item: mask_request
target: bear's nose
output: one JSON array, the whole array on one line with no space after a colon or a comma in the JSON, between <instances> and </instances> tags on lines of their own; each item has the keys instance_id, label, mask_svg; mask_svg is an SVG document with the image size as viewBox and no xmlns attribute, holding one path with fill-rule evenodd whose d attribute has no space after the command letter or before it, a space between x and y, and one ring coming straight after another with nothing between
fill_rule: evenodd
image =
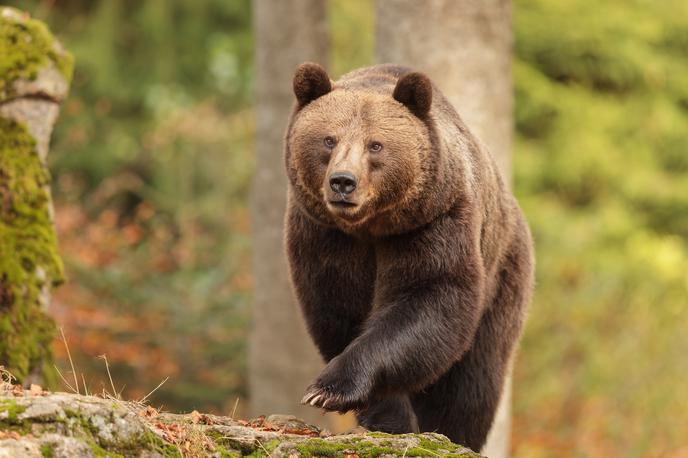
<instances>
[{"instance_id":1,"label":"bear's nose","mask_svg":"<svg viewBox=\"0 0 688 458\"><path fill-rule=\"evenodd\" d=\"M349 194L355 190L357 183L355 176L349 172L336 172L330 175L329 181L331 189L336 193L345 194Z\"/></svg>"}]
</instances>

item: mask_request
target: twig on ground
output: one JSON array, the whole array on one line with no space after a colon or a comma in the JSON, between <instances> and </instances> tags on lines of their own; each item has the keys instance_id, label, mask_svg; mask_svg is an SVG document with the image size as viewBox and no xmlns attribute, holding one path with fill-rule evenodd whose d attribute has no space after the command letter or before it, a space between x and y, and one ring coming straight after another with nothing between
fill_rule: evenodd
<instances>
[{"instance_id":1,"label":"twig on ground","mask_svg":"<svg viewBox=\"0 0 688 458\"><path fill-rule=\"evenodd\" d=\"M237 397L232 411L231 418L234 419L236 411L238 406L239 400L241 398Z\"/></svg>"},{"instance_id":2,"label":"twig on ground","mask_svg":"<svg viewBox=\"0 0 688 458\"><path fill-rule=\"evenodd\" d=\"M119 394L115 388L114 384L109 367L108 361L106 355L104 354L99 356L99 358L103 359L105 361L106 369L112 389L112 396L117 398L115 399L121 399L120 395Z\"/></svg>"},{"instance_id":3,"label":"twig on ground","mask_svg":"<svg viewBox=\"0 0 688 458\"><path fill-rule=\"evenodd\" d=\"M162 381L150 392L139 401L141 403L145 403L147 399L165 383L169 378L170 377L167 377Z\"/></svg>"},{"instance_id":4,"label":"twig on ground","mask_svg":"<svg viewBox=\"0 0 688 458\"><path fill-rule=\"evenodd\" d=\"M58 367L56 366L58 365L53 365L63 382L73 393L78 394L78 392L65 378Z\"/></svg>"},{"instance_id":5,"label":"twig on ground","mask_svg":"<svg viewBox=\"0 0 688 458\"><path fill-rule=\"evenodd\" d=\"M65 347L67 353L71 368L73 373L75 386L76 390L76 394L80 394L79 389L77 374L75 370L74 364L72 359L69 347L67 343L65 335L62 327L60 327L60 330L61 334Z\"/></svg>"}]
</instances>

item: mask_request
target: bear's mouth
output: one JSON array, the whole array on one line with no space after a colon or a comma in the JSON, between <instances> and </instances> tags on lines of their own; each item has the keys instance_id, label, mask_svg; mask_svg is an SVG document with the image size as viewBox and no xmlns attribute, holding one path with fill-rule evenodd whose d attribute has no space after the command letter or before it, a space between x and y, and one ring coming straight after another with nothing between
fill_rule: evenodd
<instances>
[{"instance_id":1,"label":"bear's mouth","mask_svg":"<svg viewBox=\"0 0 688 458\"><path fill-rule=\"evenodd\" d=\"M358 205L357 203L346 200L330 200L329 202L332 206L342 208L349 208L354 207Z\"/></svg>"},{"instance_id":2,"label":"bear's mouth","mask_svg":"<svg viewBox=\"0 0 688 458\"><path fill-rule=\"evenodd\" d=\"M346 195L342 193L338 193L333 195L328 199L328 203L332 206L336 208L349 208L354 207L358 205L358 203L347 199Z\"/></svg>"}]
</instances>

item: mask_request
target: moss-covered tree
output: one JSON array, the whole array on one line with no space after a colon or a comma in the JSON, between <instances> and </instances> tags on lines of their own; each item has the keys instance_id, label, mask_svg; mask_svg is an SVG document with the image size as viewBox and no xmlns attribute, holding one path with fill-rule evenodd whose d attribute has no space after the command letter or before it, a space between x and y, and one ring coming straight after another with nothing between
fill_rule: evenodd
<instances>
[{"instance_id":1,"label":"moss-covered tree","mask_svg":"<svg viewBox=\"0 0 688 458\"><path fill-rule=\"evenodd\" d=\"M51 130L57 115L59 102L65 97L72 70L72 58L60 46L42 23L15 9L1 8L0 13L0 362L23 383L38 381L51 382L53 372L50 347L55 331L55 324L45 311L50 298L50 288L62 280L62 264L57 253L56 237L52 220L52 209L49 182L50 177L44 162Z\"/></svg>"}]
</instances>

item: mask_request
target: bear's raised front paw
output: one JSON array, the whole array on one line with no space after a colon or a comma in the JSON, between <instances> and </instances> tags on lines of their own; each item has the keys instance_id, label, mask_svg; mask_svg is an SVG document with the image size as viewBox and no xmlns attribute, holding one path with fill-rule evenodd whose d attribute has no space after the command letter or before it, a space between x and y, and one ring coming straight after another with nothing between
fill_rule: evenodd
<instances>
[{"instance_id":1,"label":"bear's raised front paw","mask_svg":"<svg viewBox=\"0 0 688 458\"><path fill-rule=\"evenodd\" d=\"M352 392L339 391L335 386L319 386L317 383L310 386L307 390L301 402L305 404L331 411L337 411L343 413L351 410L355 410L364 407L366 403L362 397Z\"/></svg>"},{"instance_id":2,"label":"bear's raised front paw","mask_svg":"<svg viewBox=\"0 0 688 458\"><path fill-rule=\"evenodd\" d=\"M301 403L331 411L345 412L362 408L368 404L369 390L364 387L370 386L363 377L356 377L351 371L345 370L340 370L340 361L334 359L323 371L316 381L308 387Z\"/></svg>"}]
</instances>

